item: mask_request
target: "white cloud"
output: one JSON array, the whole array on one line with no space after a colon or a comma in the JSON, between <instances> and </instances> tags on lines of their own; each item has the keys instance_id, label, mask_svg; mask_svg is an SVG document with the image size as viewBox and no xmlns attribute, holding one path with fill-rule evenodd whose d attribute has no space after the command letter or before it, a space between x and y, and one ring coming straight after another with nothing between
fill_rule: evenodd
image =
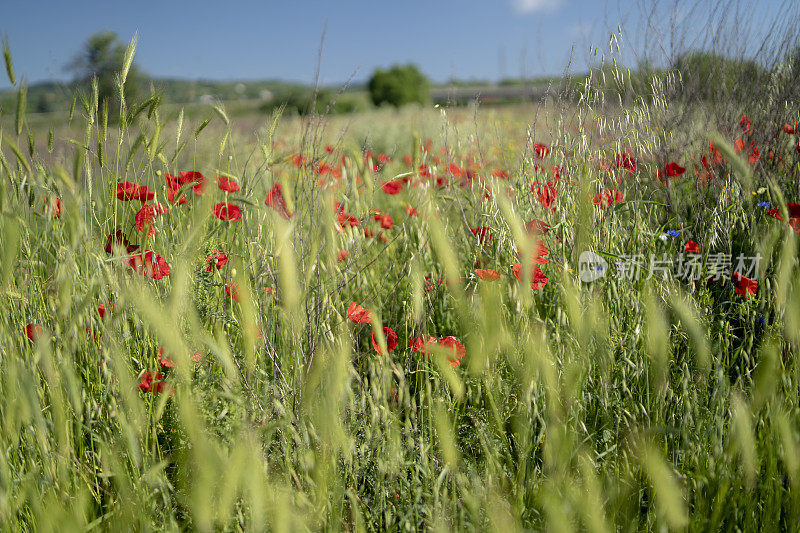
<instances>
[{"instance_id":1,"label":"white cloud","mask_svg":"<svg viewBox=\"0 0 800 533\"><path fill-rule=\"evenodd\" d=\"M563 2L563 0L512 0L512 5L517 12L524 13L529 13L554 10L559 7Z\"/></svg>"}]
</instances>

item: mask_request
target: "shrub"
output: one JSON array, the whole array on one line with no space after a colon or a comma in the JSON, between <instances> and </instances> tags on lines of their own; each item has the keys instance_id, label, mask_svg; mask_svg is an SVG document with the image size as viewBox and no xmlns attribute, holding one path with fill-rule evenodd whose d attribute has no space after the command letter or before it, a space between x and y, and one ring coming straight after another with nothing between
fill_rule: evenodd
<instances>
[{"instance_id":1,"label":"shrub","mask_svg":"<svg viewBox=\"0 0 800 533\"><path fill-rule=\"evenodd\" d=\"M403 66L395 65L390 70L377 69L369 81L368 88L372 102L377 106L387 103L398 108L412 102L424 103L428 101L430 85L428 80L414 64Z\"/></svg>"}]
</instances>

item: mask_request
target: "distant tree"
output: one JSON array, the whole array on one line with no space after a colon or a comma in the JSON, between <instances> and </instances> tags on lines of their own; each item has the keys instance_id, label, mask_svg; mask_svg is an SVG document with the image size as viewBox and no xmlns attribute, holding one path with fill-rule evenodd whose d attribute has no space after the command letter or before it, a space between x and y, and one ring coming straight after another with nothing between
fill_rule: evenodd
<instances>
[{"instance_id":1,"label":"distant tree","mask_svg":"<svg viewBox=\"0 0 800 533\"><path fill-rule=\"evenodd\" d=\"M691 51L680 56L672 63L671 68L681 73L682 83L682 93L685 98L714 102L750 99L758 93L764 85L766 72L761 68L755 60L750 59L730 58L708 52L698 51Z\"/></svg>"},{"instance_id":2,"label":"distant tree","mask_svg":"<svg viewBox=\"0 0 800 533\"><path fill-rule=\"evenodd\" d=\"M371 99L376 106L387 103L397 107L413 102L423 103L428 102L430 86L428 79L419 70L415 65L409 64L404 66L396 65L389 70L377 69L369 80L368 87Z\"/></svg>"},{"instance_id":3,"label":"distant tree","mask_svg":"<svg viewBox=\"0 0 800 533\"><path fill-rule=\"evenodd\" d=\"M82 85L90 84L92 77L97 77L98 83L99 102L102 106L105 102L109 107L109 116L113 117L119 109L119 98L116 77L121 70L123 65L127 45L120 40L115 32L105 31L90 36L81 50L67 66L67 70L74 73L76 82ZM142 76L134 62L130 68L126 79L125 88L126 101L132 101L138 95L142 82Z\"/></svg>"}]
</instances>

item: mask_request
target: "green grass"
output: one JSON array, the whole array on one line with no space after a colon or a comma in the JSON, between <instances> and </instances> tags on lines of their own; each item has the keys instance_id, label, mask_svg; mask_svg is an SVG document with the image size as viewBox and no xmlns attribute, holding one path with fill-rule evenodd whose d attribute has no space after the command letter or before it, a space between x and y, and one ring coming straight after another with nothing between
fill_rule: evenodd
<instances>
[{"instance_id":1,"label":"green grass","mask_svg":"<svg viewBox=\"0 0 800 533\"><path fill-rule=\"evenodd\" d=\"M381 109L346 117L238 117L223 109L152 106L108 124L96 115L97 101L78 102L69 126L4 114L0 147L0 300L0 519L8 530L135 529L262 530L499 530L794 530L800 521L799 292L797 233L755 204L765 201L780 209L800 197L797 139L783 133L771 146L784 162L771 165L766 143L753 166L730 150L706 187L692 171L713 136L702 112L659 103L659 93L643 107L604 108L589 87L581 104L507 107L497 110ZM626 280L614 272L590 284L578 280L578 256L586 249L606 256L677 254L689 238L699 243L705 263L713 253L763 255L754 297L736 294L729 275L714 283L659 278ZM147 185L170 210L155 219L152 239L134 228L140 201L117 201L114 187L123 180ZM169 262L169 276L156 280L134 273L122 248L105 253L106 237L115 230ZM548 249L545 287L533 290L509 272L541 240ZM455 336L467 352L455 368L441 351L423 355L408 346L417 335ZM202 195L185 186L186 205L168 203L165 175L197 169L209 180ZM437 187L415 170L421 162L443 177L450 161L476 173L473 182ZM172 361L161 395L138 390L143 373L159 371L162 346ZM550 165L561 165L554 211L544 208L529 183L553 180ZM600 162L624 150L636 155L639 172L604 171ZM294 215L287 221L264 202L274 183L281 183ZM396 331L399 343L389 355L377 355L370 336L384 325ZM242 219L225 223L210 216L213 204L227 201L241 207ZM624 201L606 209L595 207L589 198L603 188L622 190ZM373 310L373 325L353 324L345 314L351 301ZM661 184L656 171L671 159L688 167L684 175ZM381 183L408 174L414 184L395 196L382 192ZM359 220L359 228L337 230L334 201ZM393 157L380 171L372 171L360 154L366 149ZM206 257L220 249L230 256L223 269L206 272ZM522 225L537 218L550 224L549 233L531 238ZM218 190L214 176L225 174L239 182L239 193ZM393 216L393 229L383 229L371 218L374 208ZM503 274L496 282L480 281L475 263ZM492 239L483 246L468 228L490 227ZM666 128L675 113L692 117L680 131ZM321 161L341 170L339 179L313 171ZM781 125L759 120L761 108L747 109L761 131ZM46 198L61 198L62 216L45 211ZM547 158L536 157L533 141L552 146ZM229 281L239 284L238 303L223 290ZM33 343L25 334L27 324L43 327ZM728 124L727 143L736 138L737 118ZM293 165L296 153L308 158L310 165ZM508 180L492 178L492 170L508 171ZM680 237L659 238L668 230L680 230Z\"/></svg>"}]
</instances>

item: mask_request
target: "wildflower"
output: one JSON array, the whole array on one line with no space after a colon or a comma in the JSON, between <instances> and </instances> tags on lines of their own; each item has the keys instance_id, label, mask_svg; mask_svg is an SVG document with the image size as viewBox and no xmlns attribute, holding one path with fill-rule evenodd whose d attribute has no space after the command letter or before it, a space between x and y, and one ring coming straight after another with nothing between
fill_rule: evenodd
<instances>
[{"instance_id":1,"label":"wildflower","mask_svg":"<svg viewBox=\"0 0 800 533\"><path fill-rule=\"evenodd\" d=\"M116 231L108 235L105 248L106 253L112 253L113 248L117 246L124 248L127 253L132 253L138 250L139 246L130 243L122 230L117 229Z\"/></svg>"},{"instance_id":2,"label":"wildflower","mask_svg":"<svg viewBox=\"0 0 800 533\"><path fill-rule=\"evenodd\" d=\"M533 220L525 223L525 228L529 235L542 235L547 233L550 229L550 225L538 219Z\"/></svg>"},{"instance_id":3,"label":"wildflower","mask_svg":"<svg viewBox=\"0 0 800 533\"><path fill-rule=\"evenodd\" d=\"M349 254L346 250L340 249L339 250L337 254L337 260L339 261L343 261L349 258Z\"/></svg>"},{"instance_id":4,"label":"wildflower","mask_svg":"<svg viewBox=\"0 0 800 533\"><path fill-rule=\"evenodd\" d=\"M668 236L674 237L678 237L680 234L680 232L676 230L669 230L666 232Z\"/></svg>"},{"instance_id":5,"label":"wildflower","mask_svg":"<svg viewBox=\"0 0 800 533\"><path fill-rule=\"evenodd\" d=\"M212 251L210 255L207 257L206 262L208 263L205 269L206 272L211 272L215 268L218 270L222 269L228 262L229 258L227 254L221 251Z\"/></svg>"},{"instance_id":6,"label":"wildflower","mask_svg":"<svg viewBox=\"0 0 800 533\"><path fill-rule=\"evenodd\" d=\"M461 177L462 175L462 169L456 164L451 162L447 164L447 169L449 173L455 177Z\"/></svg>"},{"instance_id":7,"label":"wildflower","mask_svg":"<svg viewBox=\"0 0 800 533\"><path fill-rule=\"evenodd\" d=\"M493 170L491 174L494 178L501 179L508 179L510 174L506 171L497 170Z\"/></svg>"},{"instance_id":8,"label":"wildflower","mask_svg":"<svg viewBox=\"0 0 800 533\"><path fill-rule=\"evenodd\" d=\"M437 341L436 345L444 349L446 360L453 367L457 367L461 364L460 360L465 356L465 348L454 336L446 336Z\"/></svg>"},{"instance_id":9,"label":"wildflower","mask_svg":"<svg viewBox=\"0 0 800 533\"><path fill-rule=\"evenodd\" d=\"M621 191L616 191L611 189L605 188L601 194L596 194L591 198L594 205L604 209L617 203L623 203L623 195Z\"/></svg>"},{"instance_id":10,"label":"wildflower","mask_svg":"<svg viewBox=\"0 0 800 533\"><path fill-rule=\"evenodd\" d=\"M33 324L27 324L25 328L26 335L28 339L32 342L34 342L43 335L43 329L41 326Z\"/></svg>"},{"instance_id":11,"label":"wildflower","mask_svg":"<svg viewBox=\"0 0 800 533\"><path fill-rule=\"evenodd\" d=\"M230 193L238 192L240 188L237 182L228 178L224 176L217 176L218 188L223 191Z\"/></svg>"},{"instance_id":12,"label":"wildflower","mask_svg":"<svg viewBox=\"0 0 800 533\"><path fill-rule=\"evenodd\" d=\"M615 156L615 161L617 168L624 169L626 173L632 174L637 172L638 168L637 161L629 154L624 152Z\"/></svg>"},{"instance_id":13,"label":"wildflower","mask_svg":"<svg viewBox=\"0 0 800 533\"><path fill-rule=\"evenodd\" d=\"M557 198L557 192L554 184L550 181L543 184L536 182L531 183L531 189L536 195L538 200L545 209L550 209L555 210L554 204Z\"/></svg>"},{"instance_id":14,"label":"wildflower","mask_svg":"<svg viewBox=\"0 0 800 533\"><path fill-rule=\"evenodd\" d=\"M277 211L280 216L287 220L293 215L288 210L287 203L284 197L281 184L276 182L273 185L265 200L265 204Z\"/></svg>"},{"instance_id":15,"label":"wildflower","mask_svg":"<svg viewBox=\"0 0 800 533\"><path fill-rule=\"evenodd\" d=\"M405 208L406 212L409 217L416 216L418 215L418 212L416 208L408 204Z\"/></svg>"},{"instance_id":16,"label":"wildflower","mask_svg":"<svg viewBox=\"0 0 800 533\"><path fill-rule=\"evenodd\" d=\"M166 211L164 207L156 201L154 204L148 203L144 203L135 216L135 226L137 232L146 232L148 238L152 238L155 233L155 229L153 225L155 218Z\"/></svg>"},{"instance_id":17,"label":"wildflower","mask_svg":"<svg viewBox=\"0 0 800 533\"><path fill-rule=\"evenodd\" d=\"M386 326L382 328L386 345L387 352L392 352L397 346L398 342L398 338L396 332L390 327ZM373 347L378 354L384 355L381 350L378 344L375 336L375 332L373 330L372 337L372 343Z\"/></svg>"},{"instance_id":18,"label":"wildflower","mask_svg":"<svg viewBox=\"0 0 800 533\"><path fill-rule=\"evenodd\" d=\"M534 265L531 271L530 282L531 289L537 290L542 288L547 284L548 280L545 274L543 273L538 265ZM521 270L522 266L519 262L511 266L512 274L519 280L522 281Z\"/></svg>"},{"instance_id":19,"label":"wildflower","mask_svg":"<svg viewBox=\"0 0 800 533\"><path fill-rule=\"evenodd\" d=\"M363 307L355 302L351 302L346 311L348 319L355 323L361 323L370 324L372 320L371 315L372 310Z\"/></svg>"},{"instance_id":20,"label":"wildflower","mask_svg":"<svg viewBox=\"0 0 800 533\"><path fill-rule=\"evenodd\" d=\"M50 197L44 199L47 211L51 214L52 218L61 218L63 213L62 208L62 203L61 199L57 198L48 198Z\"/></svg>"},{"instance_id":21,"label":"wildflower","mask_svg":"<svg viewBox=\"0 0 800 533\"><path fill-rule=\"evenodd\" d=\"M141 391L146 392L150 392L155 396L163 392L165 387L164 374L160 372L155 373L150 371L146 371L142 375L138 386Z\"/></svg>"},{"instance_id":22,"label":"wildflower","mask_svg":"<svg viewBox=\"0 0 800 533\"><path fill-rule=\"evenodd\" d=\"M169 266L165 260L153 251L147 251L143 254L137 253L131 257L125 260L125 264L134 269L137 273L151 277L153 279L158 280L169 275Z\"/></svg>"},{"instance_id":23,"label":"wildflower","mask_svg":"<svg viewBox=\"0 0 800 533\"><path fill-rule=\"evenodd\" d=\"M120 200L125 201L137 200L144 202L154 199L155 193L146 186L126 181L117 183L115 197Z\"/></svg>"},{"instance_id":24,"label":"wildflower","mask_svg":"<svg viewBox=\"0 0 800 533\"><path fill-rule=\"evenodd\" d=\"M786 123L783 127L783 132L787 134L792 135L796 134L800 128L800 122L794 122L794 124Z\"/></svg>"},{"instance_id":25,"label":"wildflower","mask_svg":"<svg viewBox=\"0 0 800 533\"><path fill-rule=\"evenodd\" d=\"M744 114L742 114L740 120L739 124L741 129L744 134L750 136L753 132L753 128L751 120Z\"/></svg>"},{"instance_id":26,"label":"wildflower","mask_svg":"<svg viewBox=\"0 0 800 533\"><path fill-rule=\"evenodd\" d=\"M108 311L108 306L111 304L106 304L102 303L98 305L98 309L97 310L98 314L101 319L104 319Z\"/></svg>"},{"instance_id":27,"label":"wildflower","mask_svg":"<svg viewBox=\"0 0 800 533\"><path fill-rule=\"evenodd\" d=\"M387 194L391 195L395 195L399 194L402 190L403 186L402 182L398 180L383 182L381 186L383 191Z\"/></svg>"},{"instance_id":28,"label":"wildflower","mask_svg":"<svg viewBox=\"0 0 800 533\"><path fill-rule=\"evenodd\" d=\"M500 278L501 274L497 272L492 269L484 269L476 268L475 272L481 280L494 281Z\"/></svg>"},{"instance_id":29,"label":"wildflower","mask_svg":"<svg viewBox=\"0 0 800 533\"><path fill-rule=\"evenodd\" d=\"M213 217L223 221L238 221L241 217L241 209L236 205L229 203L217 203L212 210Z\"/></svg>"},{"instance_id":30,"label":"wildflower","mask_svg":"<svg viewBox=\"0 0 800 533\"><path fill-rule=\"evenodd\" d=\"M758 281L744 277L739 272L735 272L732 277L736 293L742 296L755 295L758 287Z\"/></svg>"},{"instance_id":31,"label":"wildflower","mask_svg":"<svg viewBox=\"0 0 800 533\"><path fill-rule=\"evenodd\" d=\"M663 171L659 170L658 173L658 179L663 182L664 180L664 175L668 178L674 178L679 176L683 174L686 169L675 162L668 162Z\"/></svg>"},{"instance_id":32,"label":"wildflower","mask_svg":"<svg viewBox=\"0 0 800 533\"><path fill-rule=\"evenodd\" d=\"M393 228L393 218L388 214L379 212L371 218L380 223L382 228L389 230Z\"/></svg>"},{"instance_id":33,"label":"wildflower","mask_svg":"<svg viewBox=\"0 0 800 533\"><path fill-rule=\"evenodd\" d=\"M541 159L547 156L550 152L550 148L544 144L540 143L534 143L534 151L537 157Z\"/></svg>"},{"instance_id":34,"label":"wildflower","mask_svg":"<svg viewBox=\"0 0 800 533\"><path fill-rule=\"evenodd\" d=\"M492 237L491 228L487 227L479 227L475 228L469 227L470 231L477 239L480 244L486 246L491 245Z\"/></svg>"},{"instance_id":35,"label":"wildflower","mask_svg":"<svg viewBox=\"0 0 800 533\"><path fill-rule=\"evenodd\" d=\"M420 353L426 354L429 347L436 344L436 338L431 336L423 335L419 335L419 336L409 341L409 344L413 351L416 351Z\"/></svg>"},{"instance_id":36,"label":"wildflower","mask_svg":"<svg viewBox=\"0 0 800 533\"><path fill-rule=\"evenodd\" d=\"M690 239L685 244L684 248L686 253L698 254L700 253L700 249L698 243Z\"/></svg>"},{"instance_id":37,"label":"wildflower","mask_svg":"<svg viewBox=\"0 0 800 533\"><path fill-rule=\"evenodd\" d=\"M770 206L770 203L765 201L763 201L756 204L758 207L767 208L771 207Z\"/></svg>"},{"instance_id":38,"label":"wildflower","mask_svg":"<svg viewBox=\"0 0 800 533\"><path fill-rule=\"evenodd\" d=\"M171 368L175 366L175 363L170 359L164 355L164 347L160 347L157 353L157 357L160 365L162 369L165 368Z\"/></svg>"},{"instance_id":39,"label":"wildflower","mask_svg":"<svg viewBox=\"0 0 800 533\"><path fill-rule=\"evenodd\" d=\"M230 282L225 283L224 288L225 292L228 297L236 302L240 302L239 288L237 283L232 281L228 281Z\"/></svg>"}]
</instances>

